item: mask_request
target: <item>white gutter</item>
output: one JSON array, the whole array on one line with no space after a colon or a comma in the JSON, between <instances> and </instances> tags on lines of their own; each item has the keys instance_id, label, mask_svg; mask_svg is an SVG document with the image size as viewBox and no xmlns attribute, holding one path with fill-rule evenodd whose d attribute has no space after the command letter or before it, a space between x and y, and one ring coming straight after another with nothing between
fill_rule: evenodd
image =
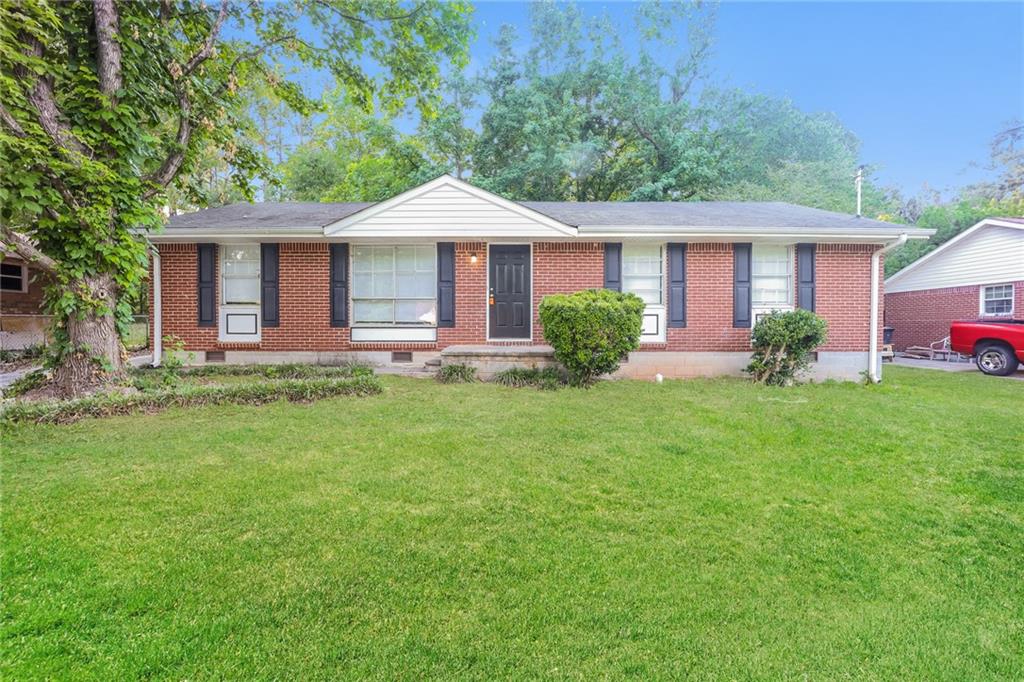
<instances>
[{"instance_id":1,"label":"white gutter","mask_svg":"<svg viewBox=\"0 0 1024 682\"><path fill-rule=\"evenodd\" d=\"M153 316L153 340L152 344L153 352L152 364L155 368L161 364L162 356L162 302L161 269L161 258L158 250L154 247L153 252L153 309L150 311Z\"/></svg>"},{"instance_id":2,"label":"white gutter","mask_svg":"<svg viewBox=\"0 0 1024 682\"><path fill-rule=\"evenodd\" d=\"M870 324L868 375L872 383L880 383L881 379L879 370L878 347L878 320L880 275L879 277L880 256L906 243L909 236L905 233L894 241L873 252L871 258Z\"/></svg>"}]
</instances>

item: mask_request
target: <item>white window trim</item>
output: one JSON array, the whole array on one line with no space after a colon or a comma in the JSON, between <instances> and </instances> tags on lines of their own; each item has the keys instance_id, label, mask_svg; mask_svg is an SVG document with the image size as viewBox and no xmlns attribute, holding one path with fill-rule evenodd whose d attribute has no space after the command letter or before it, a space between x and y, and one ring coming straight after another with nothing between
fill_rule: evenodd
<instances>
[{"instance_id":1,"label":"white window trim","mask_svg":"<svg viewBox=\"0 0 1024 682\"><path fill-rule=\"evenodd\" d=\"M432 242L428 244L410 242L393 244L369 243L349 243L348 282L350 321L350 342L355 343L388 342L435 342L437 337L438 300L436 283L437 277L437 242ZM424 298L394 297L380 300L433 300L435 308L435 320L434 324L357 322L355 315L355 300L369 300L354 295L354 269L355 249L360 248L385 247L396 248L409 246L414 247L428 245L434 248L434 276L435 280L434 295L432 299Z\"/></svg>"},{"instance_id":2,"label":"white window trim","mask_svg":"<svg viewBox=\"0 0 1024 682\"><path fill-rule=\"evenodd\" d=\"M756 243L752 245L751 262L751 310L753 322L756 323L758 316L768 314L775 311L787 312L795 309L796 284L794 274L796 267L795 250L792 244L763 244L759 246L784 246L787 253L786 262L790 265L787 271L788 287L788 301L784 304L775 303L758 305L753 299L756 289L755 282L757 276L753 274L753 269L756 251L759 245Z\"/></svg>"},{"instance_id":3,"label":"white window trim","mask_svg":"<svg viewBox=\"0 0 1024 682\"><path fill-rule=\"evenodd\" d=\"M654 244L638 242L634 244L626 243L622 245L623 270L622 277L622 290L626 292L625 257L626 249L630 246L658 246L660 253L660 301L656 303L646 303L642 319L643 323L640 341L641 344L664 344L667 340L667 288L666 284L667 276L667 245L663 243ZM652 322L654 327L654 331L648 331Z\"/></svg>"},{"instance_id":4,"label":"white window trim","mask_svg":"<svg viewBox=\"0 0 1024 682\"><path fill-rule=\"evenodd\" d=\"M7 265L16 265L20 267L21 271L21 288L17 290L6 289L0 290L6 293L27 293L28 289L28 273L27 264L23 263L4 263Z\"/></svg>"},{"instance_id":5,"label":"white window trim","mask_svg":"<svg viewBox=\"0 0 1024 682\"><path fill-rule=\"evenodd\" d=\"M1013 282L1006 282L1004 283L999 283L983 285L979 286L979 317L996 317L1003 318L1007 317L1012 318L1015 311L1015 302L1016 292ZM986 303L985 293L986 289L996 287L1010 287L1010 310L1005 313L988 313L985 309L985 301Z\"/></svg>"},{"instance_id":6,"label":"white window trim","mask_svg":"<svg viewBox=\"0 0 1024 682\"><path fill-rule=\"evenodd\" d=\"M219 262L217 269L219 282L220 302L218 316L218 341L225 343L259 343L261 339L262 323L261 314L261 302L249 303L227 303L225 292L225 260L224 255L227 249L234 247L255 247L257 252L257 281L262 284L262 264L261 247L259 243L246 242L238 244L224 244L218 245L217 253ZM229 316L248 317L255 317L255 333L247 333L229 332Z\"/></svg>"}]
</instances>

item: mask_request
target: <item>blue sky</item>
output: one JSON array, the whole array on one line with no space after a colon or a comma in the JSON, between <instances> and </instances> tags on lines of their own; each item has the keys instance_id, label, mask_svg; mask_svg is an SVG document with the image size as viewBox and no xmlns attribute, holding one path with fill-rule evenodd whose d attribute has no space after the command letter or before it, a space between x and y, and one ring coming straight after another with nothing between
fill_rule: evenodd
<instances>
[{"instance_id":1,"label":"blue sky","mask_svg":"<svg viewBox=\"0 0 1024 682\"><path fill-rule=\"evenodd\" d=\"M725 2L719 7L712 64L714 80L721 84L772 95L790 97L802 110L834 112L862 140L862 161L877 167L877 178L912 195L926 186L947 191L990 175L984 168L991 138L1011 119L1024 119L1024 3L937 3L829 2L755 3ZM524 32L528 29L529 4L520 2L479 2L474 17L478 33L471 50L472 65L485 63L493 52L490 42L502 23L512 23ZM587 16L605 13L629 26L634 6L625 2L585 2L580 4Z\"/></svg>"}]
</instances>

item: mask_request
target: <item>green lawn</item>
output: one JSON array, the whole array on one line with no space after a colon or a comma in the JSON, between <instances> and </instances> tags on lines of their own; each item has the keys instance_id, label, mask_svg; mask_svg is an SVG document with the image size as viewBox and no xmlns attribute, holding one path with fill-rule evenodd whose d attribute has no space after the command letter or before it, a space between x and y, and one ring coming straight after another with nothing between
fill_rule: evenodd
<instances>
[{"instance_id":1,"label":"green lawn","mask_svg":"<svg viewBox=\"0 0 1024 682\"><path fill-rule=\"evenodd\" d=\"M2 677L231 679L618 678L1001 679L1024 677L1024 383L979 376L887 367L885 385L828 384L773 391L730 380L653 383L605 382L591 390L541 391L387 378L383 396L258 407L216 407L7 431L3 441Z\"/></svg>"}]
</instances>

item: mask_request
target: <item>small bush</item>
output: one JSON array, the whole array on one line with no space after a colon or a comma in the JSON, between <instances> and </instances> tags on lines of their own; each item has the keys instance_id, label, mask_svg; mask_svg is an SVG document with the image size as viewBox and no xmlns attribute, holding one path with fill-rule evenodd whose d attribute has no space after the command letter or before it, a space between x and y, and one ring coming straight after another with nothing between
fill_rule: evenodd
<instances>
[{"instance_id":1,"label":"small bush","mask_svg":"<svg viewBox=\"0 0 1024 682\"><path fill-rule=\"evenodd\" d=\"M438 371L436 377L439 382L448 384L461 383L470 383L476 381L476 368L462 364L442 365Z\"/></svg>"},{"instance_id":2,"label":"small bush","mask_svg":"<svg viewBox=\"0 0 1024 682\"><path fill-rule=\"evenodd\" d=\"M568 371L570 384L588 387L601 375L613 372L618 368L622 358L639 347L644 303L638 296L607 290L586 290L570 294L558 294L545 297L538 308L545 338L554 348L555 357Z\"/></svg>"},{"instance_id":3,"label":"small bush","mask_svg":"<svg viewBox=\"0 0 1024 682\"><path fill-rule=\"evenodd\" d=\"M543 369L533 368L510 368L495 374L492 381L502 385L516 388L529 386L544 390L553 390L561 387L564 383L563 377L556 367L548 367Z\"/></svg>"},{"instance_id":4,"label":"small bush","mask_svg":"<svg viewBox=\"0 0 1024 682\"><path fill-rule=\"evenodd\" d=\"M170 407L189 407L207 405L238 404L259 405L282 399L294 402L303 402L344 395L359 396L378 394L383 390L379 381L374 375L348 378L295 379L224 386L184 386L147 393L127 394L110 394L72 400L31 403L14 403L0 412L0 422L11 424L23 422L65 424L89 417L101 417L158 411Z\"/></svg>"},{"instance_id":5,"label":"small bush","mask_svg":"<svg viewBox=\"0 0 1024 682\"><path fill-rule=\"evenodd\" d=\"M809 311L803 309L787 312L775 312L761 318L754 327L752 334L753 358L746 370L757 382L771 385L784 386L793 384L800 372L806 369L809 364L808 353L826 342L828 325L826 321Z\"/></svg>"},{"instance_id":6,"label":"small bush","mask_svg":"<svg viewBox=\"0 0 1024 682\"><path fill-rule=\"evenodd\" d=\"M46 370L38 369L27 373L15 380L3 390L4 397L13 397L21 395L37 388L45 384L48 378Z\"/></svg>"}]
</instances>

